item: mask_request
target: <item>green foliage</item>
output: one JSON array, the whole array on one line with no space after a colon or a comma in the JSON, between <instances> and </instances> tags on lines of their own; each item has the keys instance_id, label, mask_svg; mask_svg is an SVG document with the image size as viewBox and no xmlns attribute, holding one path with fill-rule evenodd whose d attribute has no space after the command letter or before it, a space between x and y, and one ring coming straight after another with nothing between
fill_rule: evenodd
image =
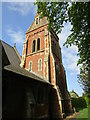
<instances>
[{"instance_id":1,"label":"green foliage","mask_svg":"<svg viewBox=\"0 0 90 120\"><path fill-rule=\"evenodd\" d=\"M69 46L73 45L72 44L77 46L78 48L78 55L80 56L80 60L79 58L77 65L81 64L80 73L80 75L78 75L78 79L79 83L83 86L84 91L89 94L90 92L90 11L89 13L90 7L90 1L89 3L85 2L79 3L81 2L75 2L77 3L72 3L72 4L68 11L69 21L71 22L72 26L73 26L71 31L73 32L68 36L67 40L64 45Z\"/></svg>"},{"instance_id":2,"label":"green foliage","mask_svg":"<svg viewBox=\"0 0 90 120\"><path fill-rule=\"evenodd\" d=\"M83 84L82 88L83 86L83 90L86 91L84 92L88 94L88 96L90 96L89 93L90 91L90 81L89 72L90 72L88 68L88 71L86 67L88 66L84 63L83 63L81 68L80 69L80 74L78 76L78 81L82 86Z\"/></svg>"},{"instance_id":3,"label":"green foliage","mask_svg":"<svg viewBox=\"0 0 90 120\"><path fill-rule=\"evenodd\" d=\"M77 93L76 93L73 89L70 93L71 98L78 98L79 97Z\"/></svg>"},{"instance_id":4,"label":"green foliage","mask_svg":"<svg viewBox=\"0 0 90 120\"><path fill-rule=\"evenodd\" d=\"M80 74L79 76L78 74L78 79L79 83L83 86L84 91L90 96L90 63L90 2L73 2L70 7L67 2L36 2L38 9L38 13L40 13L42 18L43 16L47 17L47 18L49 22L48 29L49 31L52 27L56 33L60 33L63 27L63 22L67 22L67 20L72 23L70 24L73 26L71 32L72 32L68 37L64 45L67 47L72 45L76 45L78 48L78 55L80 56L80 60L79 58L77 65L80 65L81 63Z\"/></svg>"},{"instance_id":5,"label":"green foliage","mask_svg":"<svg viewBox=\"0 0 90 120\"><path fill-rule=\"evenodd\" d=\"M77 111L78 108L82 109L80 108L86 108L87 106L85 99L82 97L78 97L80 98L72 98L72 107L75 107Z\"/></svg>"},{"instance_id":6,"label":"green foliage","mask_svg":"<svg viewBox=\"0 0 90 120\"><path fill-rule=\"evenodd\" d=\"M86 108L84 109L79 111L80 113L77 117L78 119L76 120L81 120L85 118L89 118L88 117L88 108ZM86 120L87 119L85 119L85 120Z\"/></svg>"},{"instance_id":7,"label":"green foliage","mask_svg":"<svg viewBox=\"0 0 90 120\"><path fill-rule=\"evenodd\" d=\"M60 33L62 29L63 25L63 22L67 20L67 16L66 11L67 11L68 3L64 2L36 2L37 6L38 7L37 12L41 14L41 17L44 17L42 16L47 17L48 21L49 21L48 30L52 29L51 28L51 26L56 33Z\"/></svg>"},{"instance_id":8,"label":"green foliage","mask_svg":"<svg viewBox=\"0 0 90 120\"><path fill-rule=\"evenodd\" d=\"M90 104L90 97L85 96L84 98L86 102L87 106L87 108Z\"/></svg>"}]
</instances>

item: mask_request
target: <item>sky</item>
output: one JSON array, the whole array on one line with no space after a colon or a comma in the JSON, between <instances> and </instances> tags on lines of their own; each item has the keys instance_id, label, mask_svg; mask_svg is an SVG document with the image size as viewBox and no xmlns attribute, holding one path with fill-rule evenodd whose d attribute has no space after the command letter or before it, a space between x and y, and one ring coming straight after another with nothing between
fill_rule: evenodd
<instances>
[{"instance_id":1,"label":"sky","mask_svg":"<svg viewBox=\"0 0 90 120\"><path fill-rule=\"evenodd\" d=\"M16 43L16 47L20 54L22 56L23 44L25 40L25 33L29 27L32 23L36 14L37 10L37 6L33 5L33 2L6 2L3 0L2 4L2 6L0 2L0 18L3 18L1 19L0 20L0 39L1 39L7 43L12 46L14 46L14 43ZM76 46L73 46L69 48L66 48L63 44L66 40L67 36L72 32L70 31L72 27L70 23L64 23L64 27L61 33L59 34L58 35L59 39L59 43L62 51L62 59L63 63L66 73L67 82L68 90L70 91L74 90L80 97L82 95L83 91L78 82L77 76L79 73L79 67L77 66L77 62L79 58L77 55L78 50Z\"/></svg>"}]
</instances>

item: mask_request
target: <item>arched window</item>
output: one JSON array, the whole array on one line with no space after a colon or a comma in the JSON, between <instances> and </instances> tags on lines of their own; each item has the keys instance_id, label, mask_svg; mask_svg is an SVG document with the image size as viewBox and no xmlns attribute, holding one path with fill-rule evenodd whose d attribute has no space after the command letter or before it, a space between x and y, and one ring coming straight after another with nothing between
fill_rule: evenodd
<instances>
[{"instance_id":1,"label":"arched window","mask_svg":"<svg viewBox=\"0 0 90 120\"><path fill-rule=\"evenodd\" d=\"M42 70L42 59L39 59L38 64L38 69L39 71Z\"/></svg>"},{"instance_id":2,"label":"arched window","mask_svg":"<svg viewBox=\"0 0 90 120\"><path fill-rule=\"evenodd\" d=\"M32 48L32 52L35 52L35 39L33 42Z\"/></svg>"},{"instance_id":3,"label":"arched window","mask_svg":"<svg viewBox=\"0 0 90 120\"><path fill-rule=\"evenodd\" d=\"M29 71L32 71L32 61L30 61L29 64Z\"/></svg>"},{"instance_id":4,"label":"arched window","mask_svg":"<svg viewBox=\"0 0 90 120\"><path fill-rule=\"evenodd\" d=\"M37 51L41 50L40 49L40 39L38 37L37 42Z\"/></svg>"},{"instance_id":5,"label":"arched window","mask_svg":"<svg viewBox=\"0 0 90 120\"><path fill-rule=\"evenodd\" d=\"M36 18L36 24L38 24L38 18Z\"/></svg>"}]
</instances>

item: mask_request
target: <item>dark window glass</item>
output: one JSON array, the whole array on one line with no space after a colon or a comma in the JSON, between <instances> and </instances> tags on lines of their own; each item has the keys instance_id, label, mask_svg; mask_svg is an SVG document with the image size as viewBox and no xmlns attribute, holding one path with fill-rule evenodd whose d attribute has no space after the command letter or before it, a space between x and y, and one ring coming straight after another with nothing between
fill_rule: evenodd
<instances>
[{"instance_id":1,"label":"dark window glass","mask_svg":"<svg viewBox=\"0 0 90 120\"><path fill-rule=\"evenodd\" d=\"M35 52L35 39L33 42L32 48L32 52Z\"/></svg>"},{"instance_id":2,"label":"dark window glass","mask_svg":"<svg viewBox=\"0 0 90 120\"><path fill-rule=\"evenodd\" d=\"M38 37L37 42L37 51L41 50L40 49L40 39Z\"/></svg>"},{"instance_id":3,"label":"dark window glass","mask_svg":"<svg viewBox=\"0 0 90 120\"><path fill-rule=\"evenodd\" d=\"M36 24L38 24L38 18L36 18Z\"/></svg>"}]
</instances>

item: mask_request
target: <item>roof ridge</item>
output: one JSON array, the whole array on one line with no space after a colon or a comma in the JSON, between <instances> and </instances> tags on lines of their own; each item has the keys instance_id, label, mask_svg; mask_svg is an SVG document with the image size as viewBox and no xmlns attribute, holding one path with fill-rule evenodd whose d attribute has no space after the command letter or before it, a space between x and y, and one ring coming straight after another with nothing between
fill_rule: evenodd
<instances>
[{"instance_id":1,"label":"roof ridge","mask_svg":"<svg viewBox=\"0 0 90 120\"><path fill-rule=\"evenodd\" d=\"M21 57L18 51L14 45L14 47L2 40L1 41L0 39L1 43L3 43L14 49L15 52L21 61ZM4 44L2 44L2 45L3 45Z\"/></svg>"},{"instance_id":2,"label":"roof ridge","mask_svg":"<svg viewBox=\"0 0 90 120\"><path fill-rule=\"evenodd\" d=\"M13 48L14 47L4 41L2 39L1 41L0 39L1 43L3 43Z\"/></svg>"},{"instance_id":3,"label":"roof ridge","mask_svg":"<svg viewBox=\"0 0 90 120\"><path fill-rule=\"evenodd\" d=\"M11 64L4 67L5 70L11 71L15 73L20 74L26 77L33 78L31 79L37 80L41 82L42 82L46 83L50 85L52 84L47 81L42 79L36 75L31 72L28 71L23 68L19 67L21 66L16 66ZM19 70L18 71L18 69L19 69Z\"/></svg>"}]
</instances>

